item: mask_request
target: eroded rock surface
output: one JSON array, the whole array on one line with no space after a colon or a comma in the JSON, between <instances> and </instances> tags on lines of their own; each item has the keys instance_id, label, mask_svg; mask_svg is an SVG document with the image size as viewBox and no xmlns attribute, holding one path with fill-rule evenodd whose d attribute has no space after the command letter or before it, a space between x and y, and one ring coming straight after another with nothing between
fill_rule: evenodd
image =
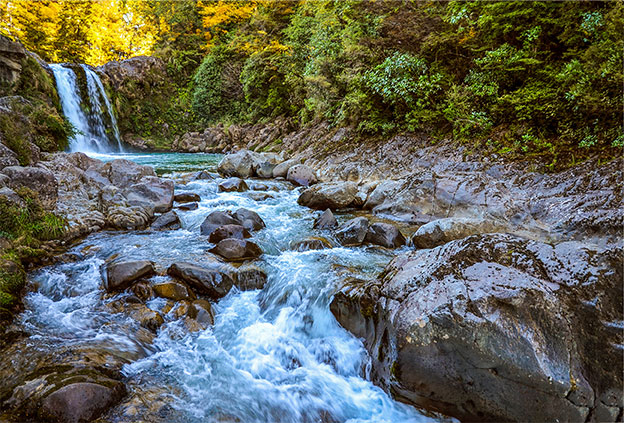
<instances>
[{"instance_id":1,"label":"eroded rock surface","mask_svg":"<svg viewBox=\"0 0 624 423\"><path fill-rule=\"evenodd\" d=\"M330 308L341 324L362 339L373 358L373 379L403 400L468 421L583 421L622 413L622 349L624 334L621 326L623 301L621 288L623 257L622 245L597 250L572 240L553 246L511 235L488 234L471 236L428 250L418 250L396 257L375 282L348 282L334 297Z\"/></svg>"}]
</instances>

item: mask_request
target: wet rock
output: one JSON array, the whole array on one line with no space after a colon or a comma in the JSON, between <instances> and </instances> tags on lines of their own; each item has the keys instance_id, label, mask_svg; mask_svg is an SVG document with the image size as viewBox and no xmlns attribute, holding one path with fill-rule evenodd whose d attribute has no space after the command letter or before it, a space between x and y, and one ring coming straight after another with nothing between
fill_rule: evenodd
<instances>
[{"instance_id":1,"label":"wet rock","mask_svg":"<svg viewBox=\"0 0 624 423\"><path fill-rule=\"evenodd\" d=\"M320 237L310 237L303 240L298 241L291 243L291 249L296 251L303 252L311 250L318 250L332 248L331 243L327 239Z\"/></svg>"},{"instance_id":2,"label":"wet rock","mask_svg":"<svg viewBox=\"0 0 624 423\"><path fill-rule=\"evenodd\" d=\"M298 200L298 204L319 210L328 209L335 210L352 206L356 199L358 192L357 184L353 182L331 182L316 185L303 191Z\"/></svg>"},{"instance_id":3,"label":"wet rock","mask_svg":"<svg viewBox=\"0 0 624 423\"><path fill-rule=\"evenodd\" d=\"M178 193L174 195L174 201L177 202L182 203L195 202L199 202L201 199L199 195L195 193L189 192L184 192L182 193Z\"/></svg>"},{"instance_id":4,"label":"wet rock","mask_svg":"<svg viewBox=\"0 0 624 423\"><path fill-rule=\"evenodd\" d=\"M272 163L268 161L264 161L256 165L255 174L260 178L268 179L273 177L273 171L276 165L275 163Z\"/></svg>"},{"instance_id":5,"label":"wet rock","mask_svg":"<svg viewBox=\"0 0 624 423\"><path fill-rule=\"evenodd\" d=\"M195 180L212 180L216 178L211 175L211 174L205 171L199 171L194 175L192 179Z\"/></svg>"},{"instance_id":6,"label":"wet rock","mask_svg":"<svg viewBox=\"0 0 624 423\"><path fill-rule=\"evenodd\" d=\"M198 204L196 203L184 203L186 204L181 204L177 206L178 209L186 211L194 210L198 209Z\"/></svg>"},{"instance_id":7,"label":"wet rock","mask_svg":"<svg viewBox=\"0 0 624 423\"><path fill-rule=\"evenodd\" d=\"M186 286L181 283L172 281L160 283L153 285L153 291L156 295L160 297L177 301L192 299L194 295Z\"/></svg>"},{"instance_id":8,"label":"wet rock","mask_svg":"<svg viewBox=\"0 0 624 423\"><path fill-rule=\"evenodd\" d=\"M318 177L317 179L316 173L313 169L305 165L301 164L297 164L289 168L288 170L286 179L292 183L296 185L303 186L309 186L314 184L318 182Z\"/></svg>"},{"instance_id":9,"label":"wet rock","mask_svg":"<svg viewBox=\"0 0 624 423\"><path fill-rule=\"evenodd\" d=\"M169 211L173 206L173 199L174 185L172 181L164 180L155 176L144 177L138 182L129 186L124 192L125 197L130 205L146 205L152 208L157 213L163 213Z\"/></svg>"},{"instance_id":10,"label":"wet rock","mask_svg":"<svg viewBox=\"0 0 624 423\"><path fill-rule=\"evenodd\" d=\"M154 266L151 261L143 260L138 261L113 262L106 266L106 289L108 292L126 289L131 283L139 279L151 276L155 274Z\"/></svg>"},{"instance_id":11,"label":"wet rock","mask_svg":"<svg viewBox=\"0 0 624 423\"><path fill-rule=\"evenodd\" d=\"M253 192L248 195L252 200L257 201L266 201L266 200L274 198L274 196L268 193L260 192Z\"/></svg>"},{"instance_id":12,"label":"wet rock","mask_svg":"<svg viewBox=\"0 0 624 423\"><path fill-rule=\"evenodd\" d=\"M379 223L374 223L369 226L368 231L365 238L365 242L389 248L397 248L406 244L406 240L399 230L394 225L378 222Z\"/></svg>"},{"instance_id":13,"label":"wet rock","mask_svg":"<svg viewBox=\"0 0 624 423\"><path fill-rule=\"evenodd\" d=\"M346 222L337 229L335 233L336 238L345 246L357 246L363 243L368 231L369 223L365 217L357 217Z\"/></svg>"},{"instance_id":14,"label":"wet rock","mask_svg":"<svg viewBox=\"0 0 624 423\"><path fill-rule=\"evenodd\" d=\"M208 301L201 299L193 301L189 308L188 316L200 325L201 329L204 329L214 324L214 312L211 305Z\"/></svg>"},{"instance_id":15,"label":"wet rock","mask_svg":"<svg viewBox=\"0 0 624 423\"><path fill-rule=\"evenodd\" d=\"M132 285L131 291L140 301L144 302L152 298L154 294L152 286L147 282L139 282Z\"/></svg>"},{"instance_id":16,"label":"wet rock","mask_svg":"<svg viewBox=\"0 0 624 423\"><path fill-rule=\"evenodd\" d=\"M152 230L176 230L181 228L181 223L179 217L175 211L172 210L168 212L161 215L155 219L151 226Z\"/></svg>"},{"instance_id":17,"label":"wet rock","mask_svg":"<svg viewBox=\"0 0 624 423\"><path fill-rule=\"evenodd\" d=\"M245 181L237 177L233 177L226 180L218 184L218 192L243 192L249 189Z\"/></svg>"},{"instance_id":18,"label":"wet rock","mask_svg":"<svg viewBox=\"0 0 624 423\"><path fill-rule=\"evenodd\" d=\"M51 210L55 208L58 196L58 184L54 175L50 170L40 167L36 167L8 166L1 171L10 178L9 187L15 190L24 187L36 192L44 208Z\"/></svg>"},{"instance_id":19,"label":"wet rock","mask_svg":"<svg viewBox=\"0 0 624 423\"><path fill-rule=\"evenodd\" d=\"M474 234L483 233L497 232L504 228L500 225L498 225L491 221L480 219L458 218L445 218L432 221L420 227L411 237L408 244L416 248L433 248L456 239L461 239Z\"/></svg>"},{"instance_id":20,"label":"wet rock","mask_svg":"<svg viewBox=\"0 0 624 423\"><path fill-rule=\"evenodd\" d=\"M248 230L244 227L240 225L224 225L218 228L210 234L209 239L210 243L217 243L224 239L230 238L241 239L250 238L251 236Z\"/></svg>"},{"instance_id":21,"label":"wet rock","mask_svg":"<svg viewBox=\"0 0 624 423\"><path fill-rule=\"evenodd\" d=\"M262 219L256 212L244 208L240 208L234 212L233 217L238 221L240 225L251 231L255 231L260 230L266 227L265 223Z\"/></svg>"},{"instance_id":22,"label":"wet rock","mask_svg":"<svg viewBox=\"0 0 624 423\"><path fill-rule=\"evenodd\" d=\"M260 183L254 183L251 185L251 189L257 191L265 191L269 190L269 188L266 184Z\"/></svg>"},{"instance_id":23,"label":"wet rock","mask_svg":"<svg viewBox=\"0 0 624 423\"><path fill-rule=\"evenodd\" d=\"M333 229L338 226L337 220L330 209L326 209L321 215L320 217L315 220L313 227L316 229Z\"/></svg>"},{"instance_id":24,"label":"wet rock","mask_svg":"<svg viewBox=\"0 0 624 423\"><path fill-rule=\"evenodd\" d=\"M44 418L49 417L55 420L70 423L77 423L86 421L90 421L96 418L103 412L119 401L125 393L125 388L121 382L111 380L108 387L102 384L84 382L72 383L64 386L50 394L43 400L40 412L40 416Z\"/></svg>"},{"instance_id":25,"label":"wet rock","mask_svg":"<svg viewBox=\"0 0 624 423\"><path fill-rule=\"evenodd\" d=\"M438 411L465 421L586 421L594 413L606 411L595 399L604 398L617 391L610 407L621 407L623 402L621 346L624 336L621 325L623 298L621 287L624 254L621 247L594 250L578 242L565 242L554 246L505 234L472 235L431 249L418 250L396 257L375 282L345 285L334 297L330 309L341 324L364 342L373 359L372 378L402 401Z\"/></svg>"},{"instance_id":26,"label":"wet rock","mask_svg":"<svg viewBox=\"0 0 624 423\"><path fill-rule=\"evenodd\" d=\"M240 223L232 214L230 211L214 211L207 216L201 226L200 231L202 235L208 236L214 231L220 227L224 225L239 225Z\"/></svg>"},{"instance_id":27,"label":"wet rock","mask_svg":"<svg viewBox=\"0 0 624 423\"><path fill-rule=\"evenodd\" d=\"M273 178L277 178L281 177L286 178L289 169L294 166L301 163L301 159L289 159L275 166L272 173Z\"/></svg>"},{"instance_id":28,"label":"wet rock","mask_svg":"<svg viewBox=\"0 0 624 423\"><path fill-rule=\"evenodd\" d=\"M159 312L152 310L146 306L142 304L130 304L126 310L130 317L138 322L143 327L147 329L152 332L156 333L160 327L164 324L164 318Z\"/></svg>"},{"instance_id":29,"label":"wet rock","mask_svg":"<svg viewBox=\"0 0 624 423\"><path fill-rule=\"evenodd\" d=\"M368 196L362 208L370 210L382 204L386 199L390 199L400 191L405 182L403 181L388 180L384 180L377 184L370 194Z\"/></svg>"},{"instance_id":30,"label":"wet rock","mask_svg":"<svg viewBox=\"0 0 624 423\"><path fill-rule=\"evenodd\" d=\"M199 265L181 262L172 264L167 270L167 274L173 277L178 278L189 284L199 293L208 295L215 300L225 296L236 282L236 269L229 265L215 261L211 261L203 265Z\"/></svg>"},{"instance_id":31,"label":"wet rock","mask_svg":"<svg viewBox=\"0 0 624 423\"><path fill-rule=\"evenodd\" d=\"M256 174L258 169L262 169L261 173L266 173L269 166L279 164L282 160L279 155L272 153L259 153L246 150L242 150L233 154L226 155L219 164L217 169L220 174L226 176L234 176L244 178L248 178Z\"/></svg>"},{"instance_id":32,"label":"wet rock","mask_svg":"<svg viewBox=\"0 0 624 423\"><path fill-rule=\"evenodd\" d=\"M266 272L257 266L250 264L246 264L238 268L237 275L237 280L236 285L240 290L244 291L249 290L262 289L267 281L267 276Z\"/></svg>"},{"instance_id":33,"label":"wet rock","mask_svg":"<svg viewBox=\"0 0 624 423\"><path fill-rule=\"evenodd\" d=\"M231 238L225 239L219 242L216 246L208 251L222 257L226 260L231 261L238 261L250 259L256 259L262 255L262 251L258 245L250 241L238 239Z\"/></svg>"}]
</instances>

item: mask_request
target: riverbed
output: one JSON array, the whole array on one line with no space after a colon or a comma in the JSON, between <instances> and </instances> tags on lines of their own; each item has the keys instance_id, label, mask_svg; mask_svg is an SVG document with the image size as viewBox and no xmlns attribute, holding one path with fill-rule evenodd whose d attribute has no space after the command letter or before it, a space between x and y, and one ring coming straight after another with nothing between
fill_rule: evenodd
<instances>
[{"instance_id":1,"label":"riverbed","mask_svg":"<svg viewBox=\"0 0 624 423\"><path fill-rule=\"evenodd\" d=\"M317 213L297 204L299 191L283 180L249 180L250 190L245 192L221 193L217 191L218 177L215 171L220 155L170 153L98 154L92 156L101 160L123 158L154 167L158 175L175 181L176 192L191 192L201 195L197 210L178 211L183 226L178 230L160 231L105 231L90 235L67 253L74 259L38 270L29 275L32 291L24 298L25 310L17 320L19 328L30 334L32 348L100 349L124 362L122 370L129 393L121 403L103 416L103 421L126 421L130 418L147 421L190 422L198 421L259 422L412 422L438 421L406 405L397 402L368 380L370 367L369 358L361 342L338 324L329 310L329 302L340 280L346 277L374 278L397 252L375 247L339 247L301 252L293 251L290 244L309 236L329 236L312 228ZM234 210L241 207L256 211L266 223L266 228L255 233L253 239L265 252L255 263L267 273L268 281L262 290L240 291L236 287L214 305L215 317L214 327L189 333L181 319L176 319L169 300L155 298L146 301L148 307L163 314L165 322L155 334L148 331L117 308L132 294L105 294L100 267L114 258L151 260L161 272L174 262L202 263L212 245L198 230L208 213L217 210ZM209 171L215 179L193 180L192 173L201 170ZM154 276L152 282L166 280L167 276ZM352 216L336 215L340 223Z\"/></svg>"}]
</instances>

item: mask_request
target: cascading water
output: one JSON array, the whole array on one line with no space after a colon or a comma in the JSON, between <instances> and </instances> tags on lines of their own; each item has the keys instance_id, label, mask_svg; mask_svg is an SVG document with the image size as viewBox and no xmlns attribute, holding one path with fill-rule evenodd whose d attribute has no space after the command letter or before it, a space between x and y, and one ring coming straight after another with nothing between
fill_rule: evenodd
<instances>
[{"instance_id":1,"label":"cascading water","mask_svg":"<svg viewBox=\"0 0 624 423\"><path fill-rule=\"evenodd\" d=\"M397 402L365 378L370 364L362 342L340 327L329 310L329 301L342 272L355 270L363 278L374 277L393 256L386 250L366 247L329 249L300 252L290 250L290 243L316 233L313 226L315 214L297 204L299 192L278 181L262 181L265 200L259 201L249 192L220 193L217 187L219 180L187 180L174 174L170 175L179 188L201 195L198 209L180 213L182 229L165 231L105 232L92 235L69 252L77 259L42 269L30 275L37 289L25 298L25 310L20 320L23 330L32 334L33 352L37 344L82 351L92 348L95 356L122 357L129 394L118 406L108 412L103 422L152 421L156 423L233 422L337 422L360 423L430 422L435 420ZM100 266L111 257L122 256L127 260L153 260L162 270L179 261L201 264L206 258L207 240L199 234L199 227L207 214L215 210L231 210L240 207L254 210L266 221L266 228L253 235L266 254L256 264L266 271L269 279L263 289L251 291L233 290L214 305L216 317L214 326L199 332L189 332L164 298L154 298L146 302L148 308L161 312L166 321L156 335L148 335L124 312L114 312L114 303L130 301L128 292L112 296L103 294ZM213 168L219 160L217 156L170 154L123 155L142 164L155 165L157 172ZM167 276L155 276L154 281L166 280ZM209 159L202 166L198 158Z\"/></svg>"},{"instance_id":2,"label":"cascading water","mask_svg":"<svg viewBox=\"0 0 624 423\"><path fill-rule=\"evenodd\" d=\"M54 74L63 111L66 117L75 128L77 132L70 141L69 149L73 152L94 152L99 153L123 151L116 121L111 104L98 75L86 65L80 65L80 69L84 72L86 91L81 90L77 76L73 69L59 64L50 65Z\"/></svg>"}]
</instances>

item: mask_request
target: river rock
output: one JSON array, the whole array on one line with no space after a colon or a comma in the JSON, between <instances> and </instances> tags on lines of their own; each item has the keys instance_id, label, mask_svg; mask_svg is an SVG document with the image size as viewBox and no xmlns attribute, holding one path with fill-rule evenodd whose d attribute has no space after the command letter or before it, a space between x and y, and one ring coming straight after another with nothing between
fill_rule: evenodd
<instances>
[{"instance_id":1,"label":"river rock","mask_svg":"<svg viewBox=\"0 0 624 423\"><path fill-rule=\"evenodd\" d=\"M369 226L368 231L365 238L365 242L389 248L397 248L406 244L406 240L400 231L393 225L387 223L377 222L379 223L374 223Z\"/></svg>"},{"instance_id":2,"label":"river rock","mask_svg":"<svg viewBox=\"0 0 624 423\"><path fill-rule=\"evenodd\" d=\"M268 193L264 192L253 192L248 194L249 198L255 201L266 201L266 200L274 198L274 196Z\"/></svg>"},{"instance_id":3,"label":"river rock","mask_svg":"<svg viewBox=\"0 0 624 423\"><path fill-rule=\"evenodd\" d=\"M358 186L353 182L330 182L328 183L318 184L303 191L297 201L301 205L320 210L327 209L335 210L352 206L358 193Z\"/></svg>"},{"instance_id":4,"label":"river rock","mask_svg":"<svg viewBox=\"0 0 624 423\"><path fill-rule=\"evenodd\" d=\"M209 237L209 241L215 244L219 242L224 239L231 238L241 239L250 238L251 236L248 230L244 227L240 225L235 225L231 224L229 225L224 225L218 228L211 233Z\"/></svg>"},{"instance_id":5,"label":"river rock","mask_svg":"<svg viewBox=\"0 0 624 423\"><path fill-rule=\"evenodd\" d=\"M174 195L174 201L177 202L181 203L194 202L199 202L201 199L199 195L195 193L189 192L185 192L181 193L178 193Z\"/></svg>"},{"instance_id":6,"label":"river rock","mask_svg":"<svg viewBox=\"0 0 624 423\"><path fill-rule=\"evenodd\" d=\"M248 178L257 174L257 169L264 169L260 171L263 175L268 172L268 166L279 164L282 160L280 156L274 153L259 153L246 150L242 150L232 154L226 155L219 164L217 169L220 174L226 176L234 176L242 178Z\"/></svg>"},{"instance_id":7,"label":"river rock","mask_svg":"<svg viewBox=\"0 0 624 423\"><path fill-rule=\"evenodd\" d=\"M298 164L289 168L287 173L287 177L286 179L296 185L303 186L307 187L314 184L318 182L318 179L314 170L308 166L302 164Z\"/></svg>"},{"instance_id":8,"label":"river rock","mask_svg":"<svg viewBox=\"0 0 624 423\"><path fill-rule=\"evenodd\" d=\"M106 290L110 292L126 289L133 281L151 276L155 274L154 264L151 261L143 260L133 261L115 262L109 263L106 267L106 275L105 279L106 283Z\"/></svg>"},{"instance_id":9,"label":"river rock","mask_svg":"<svg viewBox=\"0 0 624 423\"><path fill-rule=\"evenodd\" d=\"M211 305L208 301L202 299L194 300L189 308L188 315L190 318L194 319L195 322L199 324L201 329L204 329L214 324L214 312Z\"/></svg>"},{"instance_id":10,"label":"river rock","mask_svg":"<svg viewBox=\"0 0 624 423\"><path fill-rule=\"evenodd\" d=\"M281 177L286 178L288 171L291 167L301 163L301 159L290 159L274 166L272 174L273 178L277 178Z\"/></svg>"},{"instance_id":11,"label":"river rock","mask_svg":"<svg viewBox=\"0 0 624 423\"><path fill-rule=\"evenodd\" d=\"M364 217L357 217L346 222L337 229L335 233L336 238L345 246L357 246L363 243L368 231L369 221Z\"/></svg>"},{"instance_id":12,"label":"river rock","mask_svg":"<svg viewBox=\"0 0 624 423\"><path fill-rule=\"evenodd\" d=\"M333 229L338 226L338 222L330 209L326 209L315 221L313 227L316 229Z\"/></svg>"},{"instance_id":13,"label":"river rock","mask_svg":"<svg viewBox=\"0 0 624 423\"><path fill-rule=\"evenodd\" d=\"M121 382L113 380L109 380L107 384L86 382L71 383L60 388L49 395L44 399L41 406L40 415L43 418L51 418L55 420L70 423L77 423L86 421L90 421L96 418L103 412L119 401L125 393L125 387Z\"/></svg>"},{"instance_id":14,"label":"river rock","mask_svg":"<svg viewBox=\"0 0 624 423\"><path fill-rule=\"evenodd\" d=\"M216 178L206 171L198 171L200 172L195 173L192 178L194 180L212 180Z\"/></svg>"},{"instance_id":15,"label":"river rock","mask_svg":"<svg viewBox=\"0 0 624 423\"><path fill-rule=\"evenodd\" d=\"M164 282L153 285L153 290L154 294L160 297L173 300L174 301L178 301L190 299L194 297L193 293L187 287L181 283L173 281Z\"/></svg>"},{"instance_id":16,"label":"river rock","mask_svg":"<svg viewBox=\"0 0 624 423\"><path fill-rule=\"evenodd\" d=\"M238 221L240 225L251 231L255 231L260 230L266 227L265 223L262 219L256 212L243 208L239 208L233 213L234 218Z\"/></svg>"},{"instance_id":17,"label":"river rock","mask_svg":"<svg viewBox=\"0 0 624 423\"><path fill-rule=\"evenodd\" d=\"M464 421L586 421L606 407L616 407L621 416L623 403L622 320L623 296L621 286L624 255L621 246L595 250L577 242L565 242L554 246L505 234L472 235L431 249L411 251L394 259L376 281L363 284L347 284L336 294L331 304L331 310L341 324L364 342L372 357L372 378L402 401L441 412Z\"/></svg>"},{"instance_id":18,"label":"river rock","mask_svg":"<svg viewBox=\"0 0 624 423\"><path fill-rule=\"evenodd\" d=\"M214 211L207 216L201 226L200 231L202 235L208 236L215 230L224 225L239 225L240 223L233 215L230 211Z\"/></svg>"},{"instance_id":19,"label":"river rock","mask_svg":"<svg viewBox=\"0 0 624 423\"><path fill-rule=\"evenodd\" d=\"M272 163L268 161L263 161L265 162L257 163L255 171L256 175L260 178L268 179L273 177L273 171L276 165L275 163Z\"/></svg>"},{"instance_id":20,"label":"river rock","mask_svg":"<svg viewBox=\"0 0 624 423\"><path fill-rule=\"evenodd\" d=\"M205 294L216 300L225 296L236 282L236 269L229 265L214 260L210 260L202 265L181 262L172 264L167 270L167 274L173 277L178 278L189 284L200 293Z\"/></svg>"},{"instance_id":21,"label":"river rock","mask_svg":"<svg viewBox=\"0 0 624 423\"><path fill-rule=\"evenodd\" d=\"M249 290L262 289L267 281L267 276L266 272L257 266L250 264L246 264L239 267L237 274L237 280L236 285L240 290L244 291Z\"/></svg>"},{"instance_id":22,"label":"river rock","mask_svg":"<svg viewBox=\"0 0 624 423\"><path fill-rule=\"evenodd\" d=\"M24 187L30 189L36 193L44 208L51 210L55 208L58 196L58 184L54 175L50 170L40 167L24 166L8 166L1 171L10 178L9 187L15 190Z\"/></svg>"},{"instance_id":23,"label":"river rock","mask_svg":"<svg viewBox=\"0 0 624 423\"><path fill-rule=\"evenodd\" d=\"M160 313L149 308L145 305L140 303L132 303L127 305L126 311L132 319L136 320L142 327L147 329L155 334L164 323L164 318Z\"/></svg>"},{"instance_id":24,"label":"river rock","mask_svg":"<svg viewBox=\"0 0 624 423\"><path fill-rule=\"evenodd\" d=\"M189 211L198 209L198 207L199 207L197 203L184 203L186 204L181 204L176 207L177 209L185 211Z\"/></svg>"},{"instance_id":25,"label":"river rock","mask_svg":"<svg viewBox=\"0 0 624 423\"><path fill-rule=\"evenodd\" d=\"M248 186L245 181L237 177L233 177L226 180L218 184L218 192L243 192L249 190Z\"/></svg>"},{"instance_id":26,"label":"river rock","mask_svg":"<svg viewBox=\"0 0 624 423\"><path fill-rule=\"evenodd\" d=\"M262 251L258 245L250 241L238 239L231 238L220 241L216 246L209 250L209 252L220 256L229 261L237 261L251 259L256 259L262 255Z\"/></svg>"},{"instance_id":27,"label":"river rock","mask_svg":"<svg viewBox=\"0 0 624 423\"><path fill-rule=\"evenodd\" d=\"M471 235L481 233L496 232L501 229L501 225L496 225L494 222L483 219L455 218L444 218L435 220L420 227L411 237L408 244L416 248L433 248L456 239L461 239Z\"/></svg>"},{"instance_id":28,"label":"river rock","mask_svg":"<svg viewBox=\"0 0 624 423\"><path fill-rule=\"evenodd\" d=\"M153 208L154 212L159 213L163 213L169 211L173 207L174 185L172 181L159 178L155 176L142 177L140 181L129 186L124 192L124 194L130 205L146 205Z\"/></svg>"},{"instance_id":29,"label":"river rock","mask_svg":"<svg viewBox=\"0 0 624 423\"><path fill-rule=\"evenodd\" d=\"M331 243L327 239L320 237L311 237L291 243L291 249L295 251L302 252L313 250L318 250L332 248Z\"/></svg>"},{"instance_id":30,"label":"river rock","mask_svg":"<svg viewBox=\"0 0 624 423\"><path fill-rule=\"evenodd\" d=\"M180 219L175 211L172 210L157 217L152 223L150 227L154 230L164 230L168 229L171 230L175 230L180 229L181 225Z\"/></svg>"}]
</instances>

